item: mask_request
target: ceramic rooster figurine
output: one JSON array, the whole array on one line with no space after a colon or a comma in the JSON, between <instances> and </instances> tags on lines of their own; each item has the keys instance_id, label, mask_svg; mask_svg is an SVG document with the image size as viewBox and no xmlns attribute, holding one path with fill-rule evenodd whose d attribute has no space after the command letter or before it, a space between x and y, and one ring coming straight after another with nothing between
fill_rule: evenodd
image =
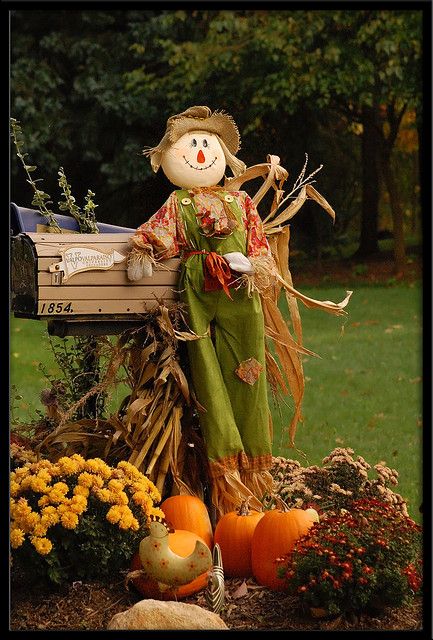
<instances>
[{"instance_id":1,"label":"ceramic rooster figurine","mask_svg":"<svg viewBox=\"0 0 433 640\"><path fill-rule=\"evenodd\" d=\"M179 556L172 551L169 546L169 531L163 522L154 521L149 525L150 534L141 541L139 547L139 554L144 571L147 576L157 581L161 589L187 584L212 567L212 553L206 544L198 540L192 553L186 557Z\"/></svg>"}]
</instances>

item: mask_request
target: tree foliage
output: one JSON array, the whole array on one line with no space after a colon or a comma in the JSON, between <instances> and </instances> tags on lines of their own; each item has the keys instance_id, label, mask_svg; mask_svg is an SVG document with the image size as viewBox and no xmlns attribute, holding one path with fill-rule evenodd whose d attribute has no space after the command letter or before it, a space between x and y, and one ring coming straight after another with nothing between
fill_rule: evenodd
<instances>
[{"instance_id":1,"label":"tree foliage","mask_svg":"<svg viewBox=\"0 0 433 640\"><path fill-rule=\"evenodd\" d=\"M291 174L297 175L306 151L314 164L325 164L320 179L321 190L337 208L338 232L343 232L360 207L361 116L364 105L383 104L381 126L384 139L399 130L399 116L404 104L416 109L421 104L422 10L331 9L297 10L230 9L134 10L129 8L123 11L74 10L50 11L14 11L12 18L12 115L23 123L29 149L46 175L56 172L61 164L75 186L80 184L84 195L90 183L99 195L101 220L137 226L157 208L171 189L162 175L151 175L150 165L140 156L143 146L156 144L162 135L167 117L194 104L203 104L232 113L242 133L243 145L240 155L248 165L264 161L267 153L277 154ZM17 176L14 199L22 204L25 191Z\"/></svg>"}]
</instances>

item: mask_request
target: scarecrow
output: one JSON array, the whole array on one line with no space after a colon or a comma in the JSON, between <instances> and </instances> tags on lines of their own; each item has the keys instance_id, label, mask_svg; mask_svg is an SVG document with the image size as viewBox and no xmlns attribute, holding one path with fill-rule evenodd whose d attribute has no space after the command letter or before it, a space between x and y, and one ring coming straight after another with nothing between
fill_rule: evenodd
<instances>
[{"instance_id":1,"label":"scarecrow","mask_svg":"<svg viewBox=\"0 0 433 640\"><path fill-rule=\"evenodd\" d=\"M128 258L128 278L133 281L152 275L152 266L156 262L180 255L182 265L179 283L180 300L187 305L189 327L200 338L187 344L192 383L196 398L202 409L199 413L200 426L208 456L212 487L212 502L219 516L238 505L249 496L252 505L273 488L269 470L272 464L272 441L266 370L265 327L262 290L253 283L268 278L267 289L281 280L260 216L251 197L244 190L235 190L227 179L220 185L228 165L233 173L233 183L246 172L246 165L235 156L241 146L239 131L232 117L204 106L196 106L168 119L165 134L158 145L145 151L155 172L161 167L168 180L177 187L154 215L138 228L132 239L132 248ZM344 304L327 303L339 314ZM298 344L298 352L307 352Z\"/></svg>"}]
</instances>

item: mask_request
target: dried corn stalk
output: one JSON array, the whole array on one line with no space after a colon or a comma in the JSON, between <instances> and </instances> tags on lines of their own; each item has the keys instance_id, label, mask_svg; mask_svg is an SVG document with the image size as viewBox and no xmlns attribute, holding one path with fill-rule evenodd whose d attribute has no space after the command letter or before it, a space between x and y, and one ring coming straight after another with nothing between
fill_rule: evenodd
<instances>
[{"instance_id":1,"label":"dried corn stalk","mask_svg":"<svg viewBox=\"0 0 433 640\"><path fill-rule=\"evenodd\" d=\"M283 186L289 174L280 164L278 156L268 155L268 162L248 168L241 176L227 180L226 184L232 189L240 189L244 182L260 176L264 178L264 183L252 199L257 206L269 189L275 190L270 212L264 219L264 229L270 245L275 265L266 264L261 270L259 264L254 276L244 276L245 281L250 290L259 290L264 315L266 336L273 342L277 361L272 355L267 344L266 351L267 375L272 390L276 396L278 391L286 396L289 387L294 403L294 412L289 429L289 445L294 448L294 440L298 422L302 420L301 409L305 386L305 381L301 358L301 354L317 355L303 347L301 320L297 302L298 298L307 308L315 308L337 315L346 315L345 308L353 292L348 291L346 297L339 303L315 300L304 295L294 288L289 266L289 243L290 235L288 222L301 208L307 199L315 200L335 221L335 212L329 203L311 184L313 176L323 167L321 166L305 178L308 155L300 174L288 194L284 193ZM283 288L290 315L290 324L284 320L277 303ZM294 197L285 209L281 207Z\"/></svg>"},{"instance_id":2,"label":"dried corn stalk","mask_svg":"<svg viewBox=\"0 0 433 640\"><path fill-rule=\"evenodd\" d=\"M194 438L190 429L188 438L182 437L182 419L187 412L189 417L194 403L182 365L179 349L179 342L198 339L197 335L188 330L181 305L175 305L170 310L161 303L156 312L146 313L141 328L124 332L113 349L105 378L82 398L80 402L84 402L88 396L119 382L118 373L119 368L124 368L131 391L117 412L107 420L81 420L75 423L69 419L76 409L72 407L55 428L47 434L42 434L41 442L37 446L38 452L48 454L53 458L78 452L102 458L110 462L126 459L153 481L163 495L169 472L177 493L188 493L203 496L202 480L207 478L207 465L198 447L195 457L188 457L190 483L184 481L183 467L186 449ZM194 465L200 467L194 475L191 470Z\"/></svg>"}]
</instances>

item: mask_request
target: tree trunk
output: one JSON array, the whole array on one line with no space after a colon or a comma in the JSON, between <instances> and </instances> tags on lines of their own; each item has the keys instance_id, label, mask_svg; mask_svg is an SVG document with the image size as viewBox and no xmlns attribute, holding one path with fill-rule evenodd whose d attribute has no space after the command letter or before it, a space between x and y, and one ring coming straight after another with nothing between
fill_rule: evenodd
<instances>
[{"instance_id":1,"label":"tree trunk","mask_svg":"<svg viewBox=\"0 0 433 640\"><path fill-rule=\"evenodd\" d=\"M389 150L385 150L382 154L382 158L381 167L384 180L389 196L390 203L393 221L394 249L394 268L397 275L400 276L404 275L406 264L405 237L404 236L404 215L403 208L401 204L397 182L392 168L391 159L391 154Z\"/></svg>"},{"instance_id":2,"label":"tree trunk","mask_svg":"<svg viewBox=\"0 0 433 640\"><path fill-rule=\"evenodd\" d=\"M376 107L364 106L362 110L362 123L363 127L362 140L362 199L360 243L355 255L358 257L368 256L379 252L378 237L378 222L379 186L379 177L378 154L379 150L377 125L376 122Z\"/></svg>"}]
</instances>

